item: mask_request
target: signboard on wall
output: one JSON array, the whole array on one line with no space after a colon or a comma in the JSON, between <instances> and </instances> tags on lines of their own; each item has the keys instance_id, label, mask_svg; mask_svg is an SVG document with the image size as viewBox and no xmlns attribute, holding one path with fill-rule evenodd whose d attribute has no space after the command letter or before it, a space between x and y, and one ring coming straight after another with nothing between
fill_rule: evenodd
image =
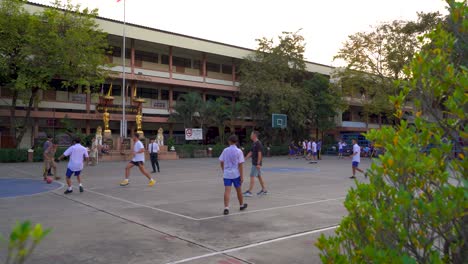
<instances>
[{"instance_id":1,"label":"signboard on wall","mask_svg":"<svg viewBox=\"0 0 468 264\"><path fill-rule=\"evenodd\" d=\"M108 105L107 108L108 112L111 113L122 113L123 109L122 105ZM131 105L127 105L126 108L126 113L129 114L137 114L138 112L138 107ZM100 113L103 113L105 108L105 105L101 104L97 104L96 107L96 111Z\"/></svg>"},{"instance_id":2,"label":"signboard on wall","mask_svg":"<svg viewBox=\"0 0 468 264\"><path fill-rule=\"evenodd\" d=\"M200 128L186 128L185 131L185 139L188 140L203 140L203 130Z\"/></svg>"}]
</instances>

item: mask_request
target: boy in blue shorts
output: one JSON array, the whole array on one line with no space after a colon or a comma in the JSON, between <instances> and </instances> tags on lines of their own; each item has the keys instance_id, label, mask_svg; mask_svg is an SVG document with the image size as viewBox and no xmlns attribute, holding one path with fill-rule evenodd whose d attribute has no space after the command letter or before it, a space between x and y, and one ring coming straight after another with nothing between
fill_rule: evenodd
<instances>
[{"instance_id":1,"label":"boy in blue shorts","mask_svg":"<svg viewBox=\"0 0 468 264\"><path fill-rule=\"evenodd\" d=\"M63 159L64 157L69 156L70 158L67 168L66 176L66 180L68 187L64 193L65 194L69 194L73 192L72 188L71 179L71 175L75 175L79 184L79 191L82 192L84 191L81 181L80 174L84 166L84 158L87 164L89 158L88 154L87 149L80 144L81 141L80 138L76 138L73 142L74 144L65 151L58 159L59 160Z\"/></svg>"},{"instance_id":2,"label":"boy in blue shorts","mask_svg":"<svg viewBox=\"0 0 468 264\"><path fill-rule=\"evenodd\" d=\"M357 167L359 167L360 159L360 150L361 150L358 144L356 139L354 139L352 140L353 148L353 154L351 155L352 161L352 171L353 175L349 178L353 179L357 178L355 177L356 171L358 171L364 174L367 179L367 173L362 170Z\"/></svg>"},{"instance_id":3,"label":"boy in blue shorts","mask_svg":"<svg viewBox=\"0 0 468 264\"><path fill-rule=\"evenodd\" d=\"M237 135L231 135L228 140L230 146L224 150L219 158L221 168L223 172L224 184L225 188L224 199L224 204L225 208L223 213L228 216L229 212L229 207L231 188L232 184L236 189L236 191L240 206L240 210L242 211L246 209L248 205L243 202L243 198L241 188L243 181L243 168L244 158L243 154L241 150L237 148L236 144L238 141Z\"/></svg>"}]
</instances>

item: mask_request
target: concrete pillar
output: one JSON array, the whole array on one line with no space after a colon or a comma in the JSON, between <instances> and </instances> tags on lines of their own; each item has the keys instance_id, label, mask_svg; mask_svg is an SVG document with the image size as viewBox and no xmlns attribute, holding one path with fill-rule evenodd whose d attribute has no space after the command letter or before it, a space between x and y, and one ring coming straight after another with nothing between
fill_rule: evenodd
<instances>
[{"instance_id":1,"label":"concrete pillar","mask_svg":"<svg viewBox=\"0 0 468 264\"><path fill-rule=\"evenodd\" d=\"M134 74L135 70L135 40L133 39L131 39L131 73Z\"/></svg>"},{"instance_id":2,"label":"concrete pillar","mask_svg":"<svg viewBox=\"0 0 468 264\"><path fill-rule=\"evenodd\" d=\"M86 135L90 135L91 133L90 128L91 130L90 125L90 120L88 119L85 121L86 125Z\"/></svg>"},{"instance_id":3,"label":"concrete pillar","mask_svg":"<svg viewBox=\"0 0 468 264\"><path fill-rule=\"evenodd\" d=\"M90 111L91 98L91 94L90 92L86 92L86 113L88 113L89 115Z\"/></svg>"},{"instance_id":4,"label":"concrete pillar","mask_svg":"<svg viewBox=\"0 0 468 264\"><path fill-rule=\"evenodd\" d=\"M169 88L169 112L172 113L173 107L173 88L171 85Z\"/></svg>"},{"instance_id":5,"label":"concrete pillar","mask_svg":"<svg viewBox=\"0 0 468 264\"><path fill-rule=\"evenodd\" d=\"M205 103L207 99L206 90L203 90L202 95L203 100Z\"/></svg>"},{"instance_id":6,"label":"concrete pillar","mask_svg":"<svg viewBox=\"0 0 468 264\"><path fill-rule=\"evenodd\" d=\"M203 53L202 56L202 70L203 82L207 81L206 80L207 73L206 64L207 60L206 57L206 53Z\"/></svg>"},{"instance_id":7,"label":"concrete pillar","mask_svg":"<svg viewBox=\"0 0 468 264\"><path fill-rule=\"evenodd\" d=\"M234 59L232 59L232 84L234 87L236 80L236 67L234 63Z\"/></svg>"},{"instance_id":8,"label":"concrete pillar","mask_svg":"<svg viewBox=\"0 0 468 264\"><path fill-rule=\"evenodd\" d=\"M173 136L173 125L171 122L169 125L169 137L172 138Z\"/></svg>"},{"instance_id":9,"label":"concrete pillar","mask_svg":"<svg viewBox=\"0 0 468 264\"><path fill-rule=\"evenodd\" d=\"M170 79L172 79L173 69L173 47L171 46L169 46L169 71Z\"/></svg>"}]
</instances>

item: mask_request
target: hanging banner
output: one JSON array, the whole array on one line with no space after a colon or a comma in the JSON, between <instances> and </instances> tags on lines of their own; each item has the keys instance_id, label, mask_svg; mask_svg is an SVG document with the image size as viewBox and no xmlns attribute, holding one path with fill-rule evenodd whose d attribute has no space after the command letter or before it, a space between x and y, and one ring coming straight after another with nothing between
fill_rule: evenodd
<instances>
[{"instance_id":1,"label":"hanging banner","mask_svg":"<svg viewBox=\"0 0 468 264\"><path fill-rule=\"evenodd\" d=\"M185 130L185 139L188 140L203 140L203 132L201 128L188 128L186 129Z\"/></svg>"}]
</instances>

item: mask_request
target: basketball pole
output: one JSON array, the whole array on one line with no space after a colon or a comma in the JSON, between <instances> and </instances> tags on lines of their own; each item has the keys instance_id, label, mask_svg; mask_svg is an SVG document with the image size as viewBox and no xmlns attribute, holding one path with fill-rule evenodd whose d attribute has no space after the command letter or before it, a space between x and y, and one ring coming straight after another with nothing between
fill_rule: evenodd
<instances>
[{"instance_id":1,"label":"basketball pole","mask_svg":"<svg viewBox=\"0 0 468 264\"><path fill-rule=\"evenodd\" d=\"M127 135L126 122L126 95L127 97L126 88L126 73L125 69L126 49L126 0L124 0L124 9L123 30L123 42L122 63L123 67L122 74L122 118L121 133L121 137L126 139Z\"/></svg>"}]
</instances>

